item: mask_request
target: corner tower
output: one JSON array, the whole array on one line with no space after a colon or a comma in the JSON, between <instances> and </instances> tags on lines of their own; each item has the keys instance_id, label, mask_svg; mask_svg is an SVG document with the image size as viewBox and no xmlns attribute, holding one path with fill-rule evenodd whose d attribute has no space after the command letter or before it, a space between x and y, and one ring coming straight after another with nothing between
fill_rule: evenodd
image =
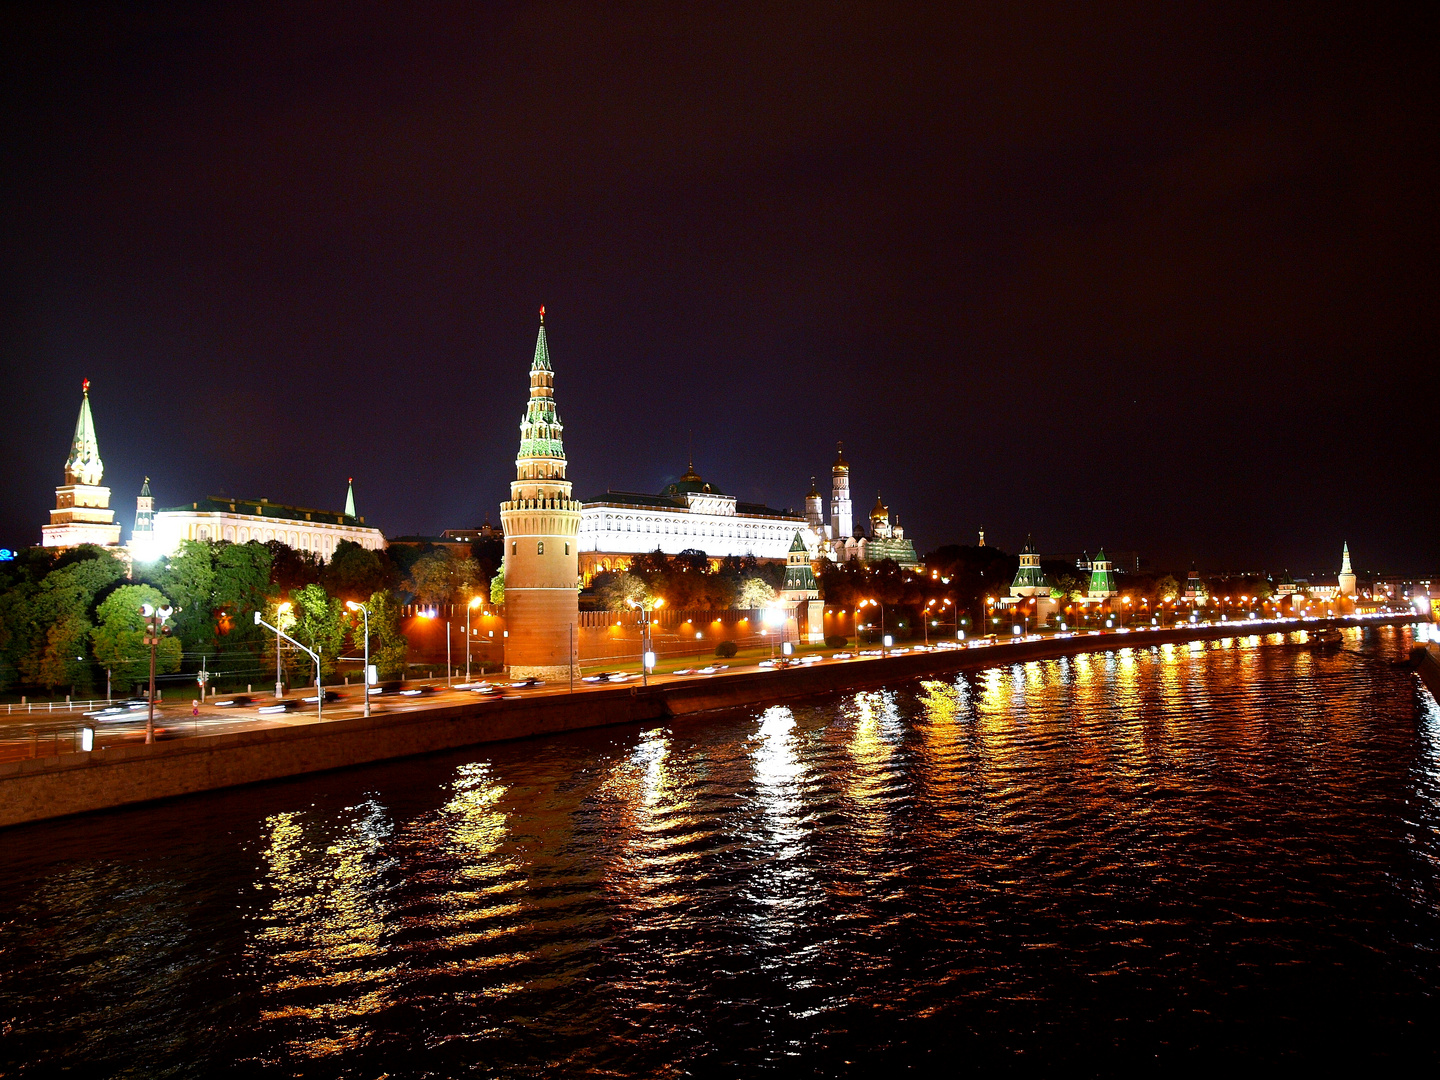
<instances>
[{"instance_id":1,"label":"corner tower","mask_svg":"<svg viewBox=\"0 0 1440 1080\"><path fill-rule=\"evenodd\" d=\"M572 486L567 478L561 423L555 408L553 375L541 308L538 336L530 373L530 397L520 424L521 435L510 499L500 505L505 542L504 557L505 602L507 627L506 662L512 677L566 678L572 669L571 628L578 625L578 534L582 505L572 498Z\"/></svg>"},{"instance_id":2,"label":"corner tower","mask_svg":"<svg viewBox=\"0 0 1440 1080\"><path fill-rule=\"evenodd\" d=\"M843 443L839 443L836 461L832 467L832 489L831 512L832 538L840 540L852 537L852 507L849 482L849 466L843 455Z\"/></svg>"},{"instance_id":3,"label":"corner tower","mask_svg":"<svg viewBox=\"0 0 1440 1080\"><path fill-rule=\"evenodd\" d=\"M1350 554L1348 548L1348 540L1343 544L1342 559L1342 565L1338 575L1338 593L1343 596L1352 597L1356 595L1356 576L1352 568Z\"/></svg>"},{"instance_id":4,"label":"corner tower","mask_svg":"<svg viewBox=\"0 0 1440 1080\"><path fill-rule=\"evenodd\" d=\"M82 401L70 452L64 467L64 484L56 488L56 508L50 512L50 523L42 528L42 545L48 547L70 547L86 544L114 547L120 544L121 526L114 523L114 511L109 508L110 488L100 486L103 475L103 464L100 457L88 393L90 383L87 378L82 384Z\"/></svg>"}]
</instances>

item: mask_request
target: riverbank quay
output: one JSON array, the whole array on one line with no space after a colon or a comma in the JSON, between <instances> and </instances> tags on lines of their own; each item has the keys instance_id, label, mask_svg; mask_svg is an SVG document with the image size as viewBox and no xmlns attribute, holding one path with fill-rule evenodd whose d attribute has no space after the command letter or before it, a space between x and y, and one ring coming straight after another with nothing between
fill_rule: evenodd
<instances>
[{"instance_id":1,"label":"riverbank quay","mask_svg":"<svg viewBox=\"0 0 1440 1080\"><path fill-rule=\"evenodd\" d=\"M1432 641L1415 647L1411 654L1411 658L1417 673L1433 697L1440 701L1440 645Z\"/></svg>"},{"instance_id":2,"label":"riverbank quay","mask_svg":"<svg viewBox=\"0 0 1440 1080\"><path fill-rule=\"evenodd\" d=\"M1158 645L1358 626L1401 625L1415 621L1413 614L1238 624L1186 625L1170 628L998 642L990 646L861 657L804 666L671 679L648 686L599 687L542 696L475 700L401 712L323 721L289 717L284 726L63 754L0 764L0 828L26 823L481 744L556 734L587 728L662 721L714 711L864 689L917 678L1103 651L1147 648Z\"/></svg>"}]
</instances>

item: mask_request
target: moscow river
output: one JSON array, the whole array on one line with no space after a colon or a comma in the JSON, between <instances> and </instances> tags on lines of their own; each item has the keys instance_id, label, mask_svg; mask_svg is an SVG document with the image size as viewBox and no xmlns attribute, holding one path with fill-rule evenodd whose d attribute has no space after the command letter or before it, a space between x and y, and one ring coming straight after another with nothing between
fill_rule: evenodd
<instances>
[{"instance_id":1,"label":"moscow river","mask_svg":"<svg viewBox=\"0 0 1440 1080\"><path fill-rule=\"evenodd\" d=\"M819 1076L966 1070L1117 1072L1147 1067L1436 1063L1440 1000L1440 711L1402 662L1411 642L1409 629L1347 630L1341 651L1312 652L1298 635L1150 647L1017 665L790 705L487 747L0 832L0 1075L247 1076Z\"/></svg>"}]
</instances>

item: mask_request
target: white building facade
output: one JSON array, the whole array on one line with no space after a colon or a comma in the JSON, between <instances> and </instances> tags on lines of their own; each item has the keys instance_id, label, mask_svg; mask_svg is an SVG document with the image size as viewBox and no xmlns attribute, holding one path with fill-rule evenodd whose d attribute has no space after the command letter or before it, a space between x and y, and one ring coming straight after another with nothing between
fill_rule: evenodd
<instances>
[{"instance_id":1,"label":"white building facade","mask_svg":"<svg viewBox=\"0 0 1440 1080\"><path fill-rule=\"evenodd\" d=\"M760 560L785 561L796 531L806 523L803 515L739 501L735 496L725 494L695 473L692 465L682 478L657 495L611 491L582 505L578 542L581 577L587 583L596 573L624 569L632 556L659 550L670 556L686 550L700 550L712 559L751 555Z\"/></svg>"},{"instance_id":2,"label":"white building facade","mask_svg":"<svg viewBox=\"0 0 1440 1080\"><path fill-rule=\"evenodd\" d=\"M155 556L172 554L184 540L227 541L235 543L279 541L297 550L309 551L328 561L340 543L347 540L367 549L382 550L386 541L380 530L365 526L363 517L354 515L353 486L347 497L347 512L328 511L273 503L266 499L253 500L210 497L187 506L154 511L152 551Z\"/></svg>"}]
</instances>

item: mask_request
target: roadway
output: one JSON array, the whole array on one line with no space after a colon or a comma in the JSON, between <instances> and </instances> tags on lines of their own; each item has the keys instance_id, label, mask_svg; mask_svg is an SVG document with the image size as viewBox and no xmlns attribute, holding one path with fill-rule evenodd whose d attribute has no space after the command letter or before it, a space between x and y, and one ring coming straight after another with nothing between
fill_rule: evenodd
<instances>
[{"instance_id":1,"label":"roadway","mask_svg":"<svg viewBox=\"0 0 1440 1080\"><path fill-rule=\"evenodd\" d=\"M80 750L80 727L92 723L96 729L94 749L144 742L147 711L140 709L115 719L88 720L81 711L0 715L0 761L50 756ZM254 695L254 703L244 707L223 707L207 701L193 717L189 699L157 703L155 724L157 741L316 723L316 711L313 703L286 714L264 715L257 709L274 701L270 696ZM371 698L372 714L397 714L483 699L473 692L446 687L444 679L407 682L407 688L429 686L435 691L412 697L389 695ZM728 666L709 675L697 674L692 665L710 663L683 658L664 662L662 671L648 676L652 686L757 670L768 665L769 656L757 655L726 660ZM360 686L329 686L342 699L324 706L323 721L350 719L364 714ZM832 650L805 646L798 654L801 659L830 666L879 656L881 650L873 648L836 657ZM1233 621L1235 632L1244 636L1304 629L1291 620ZM532 688L515 688L500 680L506 696L545 697L571 693L569 681L550 683ZM996 662L1002 662L1008 644L1050 638L1095 636L1094 631L1062 635L1031 635L984 644L972 641L967 647L993 649ZM1126 635L1125 645L1142 645L1147 628L1104 632L1105 638ZM1396 613L1335 619L1340 625L1360 625L1382 619L1393 620ZM576 678L574 693L616 688L617 683L588 683ZM637 687L643 684L638 671L630 670L631 678L618 685ZM925 648L913 646L889 649L891 654L902 655ZM314 689L296 687L291 695L298 699ZM1214 631L1215 624L1198 624L1196 628ZM947 641L946 648L959 647Z\"/></svg>"}]
</instances>

